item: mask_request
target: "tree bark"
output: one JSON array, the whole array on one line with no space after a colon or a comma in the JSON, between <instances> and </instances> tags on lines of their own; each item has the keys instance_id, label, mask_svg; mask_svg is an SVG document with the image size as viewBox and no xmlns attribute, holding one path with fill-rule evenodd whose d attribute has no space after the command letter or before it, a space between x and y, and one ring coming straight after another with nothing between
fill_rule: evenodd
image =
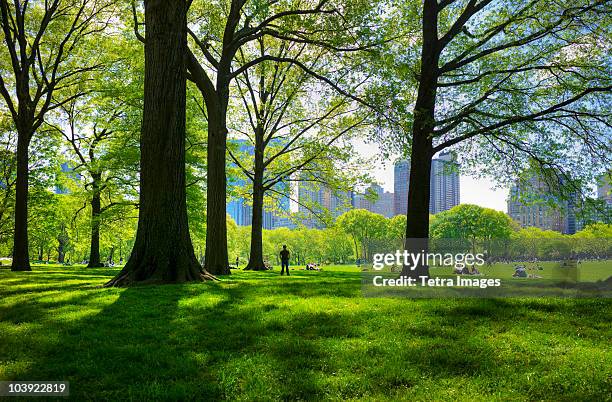
<instances>
[{"instance_id":1,"label":"tree bark","mask_svg":"<svg viewBox=\"0 0 612 402\"><path fill-rule=\"evenodd\" d=\"M226 145L227 137L226 114L229 95L228 90L226 94L217 95L217 99L207 101L208 118L207 181L207 218L205 260L205 270L214 275L230 275L230 270L227 246L226 197L227 180L226 175Z\"/></svg>"},{"instance_id":2,"label":"tree bark","mask_svg":"<svg viewBox=\"0 0 612 402\"><path fill-rule=\"evenodd\" d=\"M64 244L63 242L59 242L58 249L58 263L62 264L63 263L65 262L65 255Z\"/></svg>"},{"instance_id":3,"label":"tree bark","mask_svg":"<svg viewBox=\"0 0 612 402\"><path fill-rule=\"evenodd\" d=\"M263 211L264 195L265 191L263 183L264 177L264 135L263 128L259 127L255 134L254 164L253 187L253 198L250 247L250 254L249 261L245 269L250 270L266 270L263 258L263 237L262 233L263 223Z\"/></svg>"},{"instance_id":4,"label":"tree bark","mask_svg":"<svg viewBox=\"0 0 612 402\"><path fill-rule=\"evenodd\" d=\"M12 271L31 271L29 256L28 229L28 194L29 168L28 164L29 156L30 131L23 128L18 130L17 153L17 166L15 190L15 221L13 250Z\"/></svg>"},{"instance_id":5,"label":"tree bark","mask_svg":"<svg viewBox=\"0 0 612 402\"><path fill-rule=\"evenodd\" d=\"M428 248L429 224L429 209L431 162L433 155L433 141L432 137L435 124L435 106L439 69L438 64L440 55L437 25L438 13L438 7L437 0L425 0L423 12L423 43L421 59L421 67L418 92L414 110L414 118L412 134L411 167L409 182L406 235L404 247L408 252L417 253L427 252ZM403 266L402 275L412 277L429 276L429 268L426 262L413 267Z\"/></svg>"},{"instance_id":6,"label":"tree bark","mask_svg":"<svg viewBox=\"0 0 612 402\"><path fill-rule=\"evenodd\" d=\"M186 2L182 0L144 0L146 33L145 54L145 83L144 106L141 136L140 212L137 233L133 250L127 263L120 273L104 286L124 286L140 283L177 283L215 278L201 268L196 259L189 233L186 202L185 161L186 77L185 61L187 28L186 15Z\"/></svg>"},{"instance_id":7,"label":"tree bark","mask_svg":"<svg viewBox=\"0 0 612 402\"><path fill-rule=\"evenodd\" d=\"M89 268L103 267L103 265L100 260L100 227L101 205L100 185L101 175L96 173L92 174L92 191L93 189L91 204L91 228L90 251L89 262L87 266Z\"/></svg>"},{"instance_id":8,"label":"tree bark","mask_svg":"<svg viewBox=\"0 0 612 402\"><path fill-rule=\"evenodd\" d=\"M263 214L263 204L264 192L262 186L254 183L253 194L252 218L250 252L249 262L245 268L245 270L264 270L266 269L263 258L263 238L262 234ZM257 173L254 178L257 178Z\"/></svg>"}]
</instances>

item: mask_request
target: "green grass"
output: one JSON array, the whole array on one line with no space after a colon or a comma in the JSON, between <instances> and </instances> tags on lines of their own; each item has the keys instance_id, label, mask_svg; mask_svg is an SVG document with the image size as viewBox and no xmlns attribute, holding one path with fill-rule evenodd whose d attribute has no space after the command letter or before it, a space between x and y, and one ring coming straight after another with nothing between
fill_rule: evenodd
<instances>
[{"instance_id":1,"label":"green grass","mask_svg":"<svg viewBox=\"0 0 612 402\"><path fill-rule=\"evenodd\" d=\"M403 287L391 286L380 287L375 285L375 277L394 279L398 277L401 268L397 266L376 270L370 266L362 267L364 272L364 292L368 297L379 296L434 298L447 297L473 297L484 298L529 297L612 298L612 283L607 279L612 277L612 261L608 260L582 261L572 268L567 266L563 267L560 262L520 263L498 263L490 266L486 265L479 267L481 274L477 276L467 275L460 275L461 279L469 281L483 281L495 279L501 280L499 286L489 286L480 289L479 285L463 286L456 285L458 275L453 272L453 267L430 267L431 277L453 280L454 286L450 287L444 286L426 287L420 286L407 286ZM514 278L515 265L526 265L529 278Z\"/></svg>"},{"instance_id":2,"label":"green grass","mask_svg":"<svg viewBox=\"0 0 612 402\"><path fill-rule=\"evenodd\" d=\"M323 272L292 271L292 277L280 277L276 272L233 272L232 276L215 283L107 289L100 288L118 269L42 266L29 273L15 273L0 268L0 380L69 380L73 399L198 400L358 399L363 400L611 400L612 380L612 326L612 302L608 299L432 299L365 298L361 296L360 274L355 267L326 267Z\"/></svg>"}]
</instances>

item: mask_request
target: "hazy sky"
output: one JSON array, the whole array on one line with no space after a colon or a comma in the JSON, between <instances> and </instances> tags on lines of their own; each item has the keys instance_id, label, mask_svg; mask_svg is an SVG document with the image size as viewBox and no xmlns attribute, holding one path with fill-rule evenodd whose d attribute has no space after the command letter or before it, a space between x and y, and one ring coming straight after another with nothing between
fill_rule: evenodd
<instances>
[{"instance_id":1,"label":"hazy sky","mask_svg":"<svg viewBox=\"0 0 612 402\"><path fill-rule=\"evenodd\" d=\"M474 204L502 211L507 213L507 206L508 188L500 188L494 189L495 185L494 181L490 179L475 179L465 175L460 175L460 202ZM375 170L370 172L379 183L388 191L393 192L393 158L387 162L382 164L378 164ZM368 144L361 142L356 142L357 151L363 156L368 157L374 155L379 154L379 150L377 146L373 144Z\"/></svg>"}]
</instances>

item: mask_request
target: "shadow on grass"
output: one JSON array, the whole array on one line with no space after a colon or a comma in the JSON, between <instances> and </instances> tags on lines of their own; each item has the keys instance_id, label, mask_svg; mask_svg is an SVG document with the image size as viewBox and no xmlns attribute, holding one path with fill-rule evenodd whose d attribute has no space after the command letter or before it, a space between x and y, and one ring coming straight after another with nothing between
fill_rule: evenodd
<instances>
[{"instance_id":1,"label":"shadow on grass","mask_svg":"<svg viewBox=\"0 0 612 402\"><path fill-rule=\"evenodd\" d=\"M182 400L199 399L214 400L243 395L254 398L270 394L272 388L277 398L306 399L323 394L311 372L325 366L325 353L316 345L319 339L357 336L354 320L335 314L320 312L288 314L275 304L253 304L248 299L263 291L258 285L239 283L232 286L210 283L92 290L56 301L40 301L54 294L35 294L21 305L12 305L0 310L2 321L16 325L26 322L44 325L44 330L26 338L22 358L29 362L28 368L7 378L13 380L62 380L71 382L71 394L77 398L97 397L107 399L161 399ZM62 317L60 312L70 308L79 309L92 304L101 305L100 309L86 316L73 319ZM297 291L296 285L281 287L282 298L292 298ZM64 285L66 293L79 289L79 285ZM57 287L44 287L48 291Z\"/></svg>"},{"instance_id":2,"label":"shadow on grass","mask_svg":"<svg viewBox=\"0 0 612 402\"><path fill-rule=\"evenodd\" d=\"M352 303L361 296L359 282L354 283L353 274L331 273L314 277L309 274L276 280L268 273L241 276L219 283L138 287L123 289L83 289L81 285L45 286L46 291L75 291L75 295L52 301L52 295L34 294L20 306L0 309L0 318L12 324L39 323L45 327L11 342L24 342L22 356L14 356L4 349L0 360L23 359L27 367L8 374L10 380L63 380L71 382L71 392L74 399L194 400L245 399L298 400L356 398L405 392L427 382L455 381L459 378L476 381L480 397L498 395L499 382L511 375L521 376L525 372L541 369L541 352L523 362L512 355L499 354L499 345L486 338L512 328L512 320L534 324L549 314L549 322L540 322L540 328L565 335L576 327L606 322L606 304L601 301L582 301L575 306L570 300L552 304L528 299L523 302L500 300L418 301L367 301L376 304L371 309L363 298L360 308L330 309L310 304L310 300L319 297L339 303ZM546 399L547 383L536 388L519 382L504 386L517 388L523 399ZM591 379L594 389L582 397L598 399L606 389L605 380ZM561 316L568 307L592 313L561 322ZM88 310L83 316L70 317L69 309Z\"/></svg>"}]
</instances>

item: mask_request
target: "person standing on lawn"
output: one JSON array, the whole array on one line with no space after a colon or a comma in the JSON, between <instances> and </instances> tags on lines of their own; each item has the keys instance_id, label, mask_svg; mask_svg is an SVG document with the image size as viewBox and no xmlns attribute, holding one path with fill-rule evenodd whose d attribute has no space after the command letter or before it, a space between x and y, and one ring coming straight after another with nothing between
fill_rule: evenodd
<instances>
[{"instance_id":1,"label":"person standing on lawn","mask_svg":"<svg viewBox=\"0 0 612 402\"><path fill-rule=\"evenodd\" d=\"M287 249L287 245L283 245L283 248L280 253L281 265L281 277L283 274L286 266L287 276L289 276L289 263L290 253Z\"/></svg>"}]
</instances>

